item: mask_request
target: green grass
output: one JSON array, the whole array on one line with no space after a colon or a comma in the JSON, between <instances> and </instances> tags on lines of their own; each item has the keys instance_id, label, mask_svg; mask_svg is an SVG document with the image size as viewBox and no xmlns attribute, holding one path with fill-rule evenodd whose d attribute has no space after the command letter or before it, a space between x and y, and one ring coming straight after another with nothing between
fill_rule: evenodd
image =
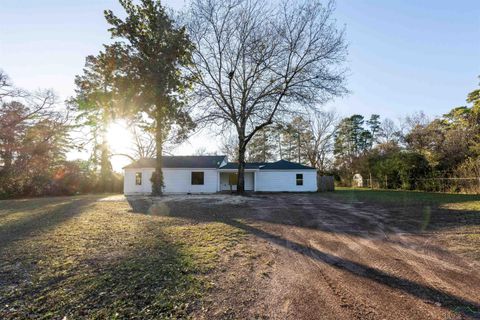
<instances>
[{"instance_id":1,"label":"green grass","mask_svg":"<svg viewBox=\"0 0 480 320\"><path fill-rule=\"evenodd\" d=\"M443 246L461 255L480 261L480 253L478 249L480 245L480 195L474 195L439 193L433 193L413 191L376 190L354 188L337 188L334 192L317 194L322 197L327 197L333 200L349 204L353 206L374 212L377 208L382 211L381 215L388 217L387 223L408 232L419 233L429 233L429 237L433 235Z\"/></svg>"},{"instance_id":2,"label":"green grass","mask_svg":"<svg viewBox=\"0 0 480 320\"><path fill-rule=\"evenodd\" d=\"M216 267L220 254L232 250L245 234L234 227L218 222L191 224L186 219L131 213L127 202L98 201L100 196L83 196L9 201L0 201L0 305L0 319L38 318L43 319L78 319L108 319L185 318L194 310L200 308L204 294L211 285L207 275Z\"/></svg>"},{"instance_id":3,"label":"green grass","mask_svg":"<svg viewBox=\"0 0 480 320\"><path fill-rule=\"evenodd\" d=\"M458 210L465 210L480 211L480 195L453 194L445 193L433 193L417 191L375 190L361 188L336 188L335 192L329 193L323 195L339 200L351 202L373 202L388 205L400 206L423 205L431 205Z\"/></svg>"}]
</instances>

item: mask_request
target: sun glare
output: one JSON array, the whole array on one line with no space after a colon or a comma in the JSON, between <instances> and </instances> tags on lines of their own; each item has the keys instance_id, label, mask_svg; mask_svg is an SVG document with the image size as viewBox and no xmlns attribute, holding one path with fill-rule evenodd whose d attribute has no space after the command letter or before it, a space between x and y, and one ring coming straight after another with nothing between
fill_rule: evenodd
<instances>
[{"instance_id":1,"label":"sun glare","mask_svg":"<svg viewBox=\"0 0 480 320\"><path fill-rule=\"evenodd\" d=\"M126 165L132 161L129 158L119 154L130 154L132 146L132 135L128 129L127 124L122 120L117 120L109 125L107 132L107 139L110 149L110 150L113 155L111 159L112 165L114 170L120 172L122 167Z\"/></svg>"}]
</instances>

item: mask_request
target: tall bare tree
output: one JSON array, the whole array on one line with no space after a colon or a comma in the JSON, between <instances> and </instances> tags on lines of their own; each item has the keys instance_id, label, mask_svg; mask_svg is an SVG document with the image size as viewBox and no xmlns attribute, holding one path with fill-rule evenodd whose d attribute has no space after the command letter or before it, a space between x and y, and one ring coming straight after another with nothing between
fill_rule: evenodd
<instances>
[{"instance_id":1,"label":"tall bare tree","mask_svg":"<svg viewBox=\"0 0 480 320\"><path fill-rule=\"evenodd\" d=\"M342 66L346 55L346 45L344 39L344 31L336 28L333 18L334 5L332 1L324 5L314 0L285 1L280 4L258 0L193 0L190 7L188 24L189 36L195 46L192 69L196 76L194 80L195 92L201 112L199 120L211 121L218 125L228 124L234 128L238 137L238 192L244 192L244 175L246 147L254 135L260 130L286 115L290 115L306 105L318 105L334 97L345 93L344 80L345 71Z\"/></svg>"},{"instance_id":2,"label":"tall bare tree","mask_svg":"<svg viewBox=\"0 0 480 320\"><path fill-rule=\"evenodd\" d=\"M227 156L229 161L238 161L238 155L237 142L235 136L230 132L223 132L221 136L220 148L219 149L220 153L225 155Z\"/></svg>"},{"instance_id":3,"label":"tall bare tree","mask_svg":"<svg viewBox=\"0 0 480 320\"><path fill-rule=\"evenodd\" d=\"M330 111L319 111L310 116L309 122L312 139L307 146L307 156L311 166L315 167L321 172L325 172L328 168L333 152L335 131L338 121L338 114L332 110Z\"/></svg>"},{"instance_id":4,"label":"tall bare tree","mask_svg":"<svg viewBox=\"0 0 480 320\"><path fill-rule=\"evenodd\" d=\"M400 127L392 120L388 118L385 118L382 123L379 134L379 142L384 144L387 143L398 144L400 140L402 135Z\"/></svg>"}]
</instances>

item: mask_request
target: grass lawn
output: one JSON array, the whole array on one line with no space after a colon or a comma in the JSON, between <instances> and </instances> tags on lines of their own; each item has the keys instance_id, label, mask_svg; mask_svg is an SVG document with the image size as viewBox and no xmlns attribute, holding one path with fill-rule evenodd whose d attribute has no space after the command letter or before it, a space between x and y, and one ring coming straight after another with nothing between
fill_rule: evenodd
<instances>
[{"instance_id":1,"label":"grass lawn","mask_svg":"<svg viewBox=\"0 0 480 320\"><path fill-rule=\"evenodd\" d=\"M184 318L195 309L201 308L202 296L211 285L208 276L222 253L232 250L245 234L234 227L218 222L192 224L189 220L180 218L132 213L127 202L102 200L105 196L67 197L0 201L0 319L50 318L63 319L93 318L106 319Z\"/></svg>"},{"instance_id":2,"label":"grass lawn","mask_svg":"<svg viewBox=\"0 0 480 320\"><path fill-rule=\"evenodd\" d=\"M480 195L455 194L447 193L433 193L417 191L383 190L374 190L363 188L347 188L337 187L335 192L326 194L335 199L353 202L373 202L388 205L400 206L405 205L432 205L449 209L461 210L480 211Z\"/></svg>"},{"instance_id":3,"label":"grass lawn","mask_svg":"<svg viewBox=\"0 0 480 320\"><path fill-rule=\"evenodd\" d=\"M363 188L337 188L335 192L318 194L329 198L363 208L370 206L376 207L389 212L392 225L400 226L405 230L434 237L453 251L480 261L480 213L480 195L453 194L443 193L433 193L414 191L374 190ZM367 210L375 210L373 207Z\"/></svg>"}]
</instances>

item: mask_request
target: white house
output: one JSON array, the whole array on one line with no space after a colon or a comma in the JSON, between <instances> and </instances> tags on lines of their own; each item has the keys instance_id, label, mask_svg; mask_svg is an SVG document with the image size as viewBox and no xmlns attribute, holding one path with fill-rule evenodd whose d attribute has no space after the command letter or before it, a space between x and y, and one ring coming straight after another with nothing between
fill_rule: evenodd
<instances>
[{"instance_id":1,"label":"white house","mask_svg":"<svg viewBox=\"0 0 480 320\"><path fill-rule=\"evenodd\" d=\"M237 176L237 163L227 162L227 156L163 156L164 193L212 193L224 191L236 190ZM247 163L245 171L245 190L263 192L317 192L317 180L316 169L297 163L290 162L285 160L275 162L265 163ZM155 165L155 159L144 158L124 167L124 191L125 195L148 194L152 192L151 178Z\"/></svg>"}]
</instances>

